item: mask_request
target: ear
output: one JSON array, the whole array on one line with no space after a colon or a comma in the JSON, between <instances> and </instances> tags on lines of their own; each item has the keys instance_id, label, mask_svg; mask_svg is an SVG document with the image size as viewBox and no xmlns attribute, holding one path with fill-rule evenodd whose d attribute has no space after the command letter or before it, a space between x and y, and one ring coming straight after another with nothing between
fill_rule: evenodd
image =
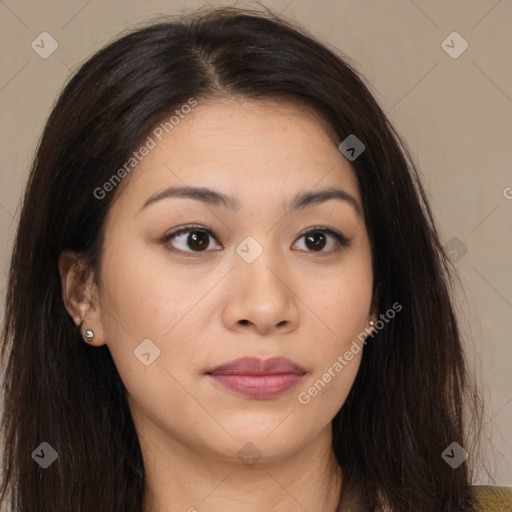
<instances>
[{"instance_id":1,"label":"ear","mask_svg":"<svg viewBox=\"0 0 512 512\"><path fill-rule=\"evenodd\" d=\"M374 289L369 315L369 321L376 323L379 317L379 310L380 296L381 284L378 282ZM371 327L372 332L376 327Z\"/></svg>"},{"instance_id":2,"label":"ear","mask_svg":"<svg viewBox=\"0 0 512 512\"><path fill-rule=\"evenodd\" d=\"M85 325L82 331L82 337L84 337L85 329L91 329L94 333L94 339L90 342L85 342L89 345L101 346L105 344L101 319L101 311L99 307L98 294L98 290L93 278L94 276L92 269L87 269L83 261L83 256L71 251L63 251L59 257L58 266L61 281L62 295L64 304L67 311L77 326Z\"/></svg>"}]
</instances>

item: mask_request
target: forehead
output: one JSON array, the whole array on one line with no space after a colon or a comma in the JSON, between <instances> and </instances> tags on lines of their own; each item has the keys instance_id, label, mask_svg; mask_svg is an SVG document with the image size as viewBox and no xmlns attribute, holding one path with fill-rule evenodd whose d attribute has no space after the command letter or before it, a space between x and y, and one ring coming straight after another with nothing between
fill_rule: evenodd
<instances>
[{"instance_id":1,"label":"forehead","mask_svg":"<svg viewBox=\"0 0 512 512\"><path fill-rule=\"evenodd\" d=\"M181 116L178 123L171 125L158 137L150 133L154 146L132 171L128 185L121 196L127 196L132 204L142 204L148 195L171 185L211 187L238 198L241 205L255 201L266 202L279 198L278 207L298 192L333 186L341 187L360 201L357 178L350 164L339 152L333 132L313 110L302 105L275 101L235 100L212 100L202 101L198 99L198 104L187 114Z\"/></svg>"}]
</instances>

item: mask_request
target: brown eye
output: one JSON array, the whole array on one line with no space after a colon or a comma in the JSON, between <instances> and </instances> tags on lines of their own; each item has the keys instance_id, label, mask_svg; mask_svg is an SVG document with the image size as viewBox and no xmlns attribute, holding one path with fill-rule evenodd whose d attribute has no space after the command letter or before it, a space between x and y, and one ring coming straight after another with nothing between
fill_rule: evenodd
<instances>
[{"instance_id":1,"label":"brown eye","mask_svg":"<svg viewBox=\"0 0 512 512\"><path fill-rule=\"evenodd\" d=\"M211 252L208 248L210 245L210 238L217 240L216 235L210 230L201 226L192 225L183 227L176 231L165 235L161 242L167 244L167 247L170 251L180 253L186 256L195 256L202 252ZM322 227L316 227L311 229L299 237L299 240L304 238L306 247L305 252L316 253L328 255L333 254L342 249L350 246L350 240L341 234L331 229ZM331 248L324 251L326 246ZM174 243L169 244L170 240ZM219 246L216 248L223 248Z\"/></svg>"},{"instance_id":2,"label":"brown eye","mask_svg":"<svg viewBox=\"0 0 512 512\"><path fill-rule=\"evenodd\" d=\"M305 242L307 247L312 250L315 251L319 250L320 251L325 247L326 243L326 237L325 233L319 232L314 233L306 234Z\"/></svg>"},{"instance_id":3,"label":"brown eye","mask_svg":"<svg viewBox=\"0 0 512 512\"><path fill-rule=\"evenodd\" d=\"M193 249L197 249L201 251L205 250L209 246L209 241L208 239L209 235L203 231L193 231L187 236L186 242L189 248Z\"/></svg>"},{"instance_id":4,"label":"brown eye","mask_svg":"<svg viewBox=\"0 0 512 512\"><path fill-rule=\"evenodd\" d=\"M305 245L307 248L307 252L313 252L329 254L337 252L343 248L346 248L350 246L350 241L343 235L333 230L326 228L313 228L301 236L300 239L305 238ZM335 241L330 244L335 247L324 251L324 249L328 244L329 237Z\"/></svg>"},{"instance_id":5,"label":"brown eye","mask_svg":"<svg viewBox=\"0 0 512 512\"><path fill-rule=\"evenodd\" d=\"M174 252L180 252L188 255L192 253L209 252L207 250L210 244L210 238L215 236L211 231L205 228L192 226L188 226L167 235L162 239L162 243L167 243L172 240L175 241L169 249ZM179 247L175 247L178 243Z\"/></svg>"}]
</instances>

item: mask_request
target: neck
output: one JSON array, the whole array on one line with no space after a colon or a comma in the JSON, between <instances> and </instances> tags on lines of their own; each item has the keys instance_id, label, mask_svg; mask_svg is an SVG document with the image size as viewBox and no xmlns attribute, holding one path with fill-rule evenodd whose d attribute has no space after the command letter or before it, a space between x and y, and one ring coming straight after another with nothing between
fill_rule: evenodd
<instances>
[{"instance_id":1,"label":"neck","mask_svg":"<svg viewBox=\"0 0 512 512\"><path fill-rule=\"evenodd\" d=\"M272 460L261 459L253 465L244 465L239 460L222 458L206 449L198 449L176 441L153 425L151 432L146 431L139 437L145 466L146 484L143 512L200 512L204 510L211 512L228 512L244 510L244 512L288 512L292 510L315 512L338 512L342 487L342 473L331 449L332 434L330 423L316 439L291 455L276 457Z\"/></svg>"}]
</instances>

